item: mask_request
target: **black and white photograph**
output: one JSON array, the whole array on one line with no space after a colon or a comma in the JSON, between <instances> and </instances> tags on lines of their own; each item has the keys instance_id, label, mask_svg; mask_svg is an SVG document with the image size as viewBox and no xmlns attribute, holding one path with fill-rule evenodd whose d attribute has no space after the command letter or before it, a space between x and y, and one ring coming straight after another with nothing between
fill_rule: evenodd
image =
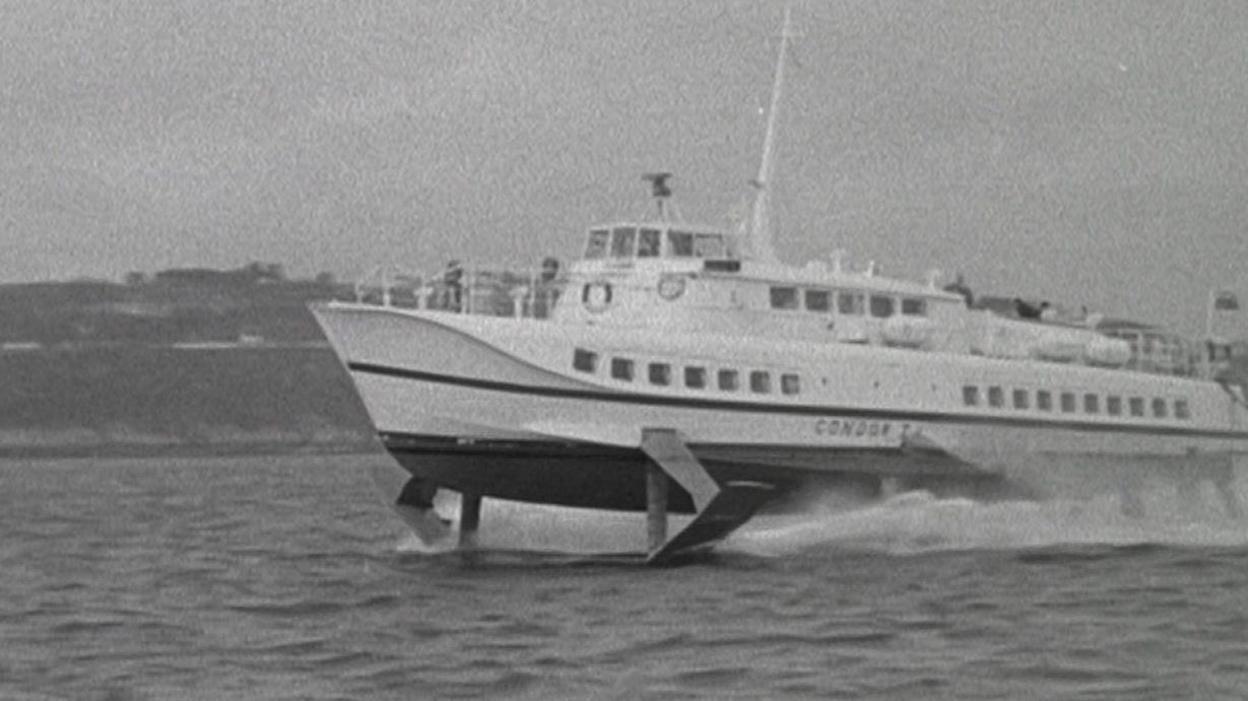
<instances>
[{"instance_id":1,"label":"black and white photograph","mask_svg":"<svg viewBox=\"0 0 1248 701\"><path fill-rule=\"evenodd\" d=\"M0 698L22 701L465 699L1248 699L1248 2L1210 0L0 0Z\"/></svg>"}]
</instances>

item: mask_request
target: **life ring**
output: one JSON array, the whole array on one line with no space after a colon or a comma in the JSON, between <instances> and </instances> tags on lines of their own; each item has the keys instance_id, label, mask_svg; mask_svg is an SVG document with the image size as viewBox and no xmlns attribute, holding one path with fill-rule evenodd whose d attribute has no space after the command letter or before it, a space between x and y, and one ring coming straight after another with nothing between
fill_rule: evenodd
<instances>
[{"instance_id":1,"label":"life ring","mask_svg":"<svg viewBox=\"0 0 1248 701\"><path fill-rule=\"evenodd\" d=\"M685 277L676 275L663 275L660 279L657 286L657 290L660 297L669 301L673 301L678 298L684 293L686 286Z\"/></svg>"},{"instance_id":2,"label":"life ring","mask_svg":"<svg viewBox=\"0 0 1248 701\"><path fill-rule=\"evenodd\" d=\"M598 313L605 311L612 301L613 293L611 284L607 282L599 281L585 284L582 291L582 300L586 308L591 312Z\"/></svg>"}]
</instances>

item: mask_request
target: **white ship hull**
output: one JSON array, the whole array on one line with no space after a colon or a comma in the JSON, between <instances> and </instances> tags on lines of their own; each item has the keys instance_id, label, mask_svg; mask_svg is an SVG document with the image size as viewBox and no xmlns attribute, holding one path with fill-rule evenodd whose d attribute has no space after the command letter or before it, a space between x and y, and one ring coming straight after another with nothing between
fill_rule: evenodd
<instances>
[{"instance_id":1,"label":"white ship hull","mask_svg":"<svg viewBox=\"0 0 1248 701\"><path fill-rule=\"evenodd\" d=\"M639 450L643 429L674 429L718 480L743 479L771 482L784 492L810 483L891 479L927 487L1007 484L1036 494L1123 486L1160 474L1225 481L1248 451L1248 416L1213 382L1039 362L994 361L983 358L831 344L653 332L338 303L314 310L349 371L386 447L412 472L458 490L505 498L611 508L643 508L645 455ZM789 371L801 378L801 392L789 395L684 388L678 379L667 386L652 386L643 375L628 383L572 368L576 348L673 365ZM968 383L1149 397L1185 397L1190 417L1161 419L963 406L962 389Z\"/></svg>"},{"instance_id":2,"label":"white ship hull","mask_svg":"<svg viewBox=\"0 0 1248 701\"><path fill-rule=\"evenodd\" d=\"M750 223L734 232L668 217L669 172L647 173L658 217L590 227L582 255L564 274L554 258L530 275L463 268L456 260L403 295L415 308L434 304L447 312L395 307L384 273L377 304L329 304L313 309L354 381L384 444L411 474L396 503L414 508L417 532L436 536L431 490L445 486L464 493L460 534L476 531L482 496L590 507L647 510L648 562L660 563L723 538L775 497L826 484L881 490L896 488L1020 489L1029 494L1131 488L1159 473L1188 486L1204 478L1218 485L1230 509L1235 466L1248 455L1248 380L1208 338L1196 342L1131 322L1106 325L1098 313L1073 315L1045 301L984 305L960 279L942 288L935 273L924 283L884 277L873 263L857 270L839 254L798 267L776 258L767 214L789 18L786 13ZM667 510L692 511L695 517L671 539L666 536ZM1238 306L1232 295L1220 308Z\"/></svg>"}]
</instances>

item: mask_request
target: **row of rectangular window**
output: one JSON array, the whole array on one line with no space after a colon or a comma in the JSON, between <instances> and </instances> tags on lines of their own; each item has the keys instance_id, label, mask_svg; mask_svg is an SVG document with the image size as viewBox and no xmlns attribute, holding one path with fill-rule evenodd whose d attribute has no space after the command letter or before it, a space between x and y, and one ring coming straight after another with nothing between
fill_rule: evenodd
<instances>
[{"instance_id":1,"label":"row of rectangular window","mask_svg":"<svg viewBox=\"0 0 1248 701\"><path fill-rule=\"evenodd\" d=\"M814 288L799 288L792 286L771 286L770 291L770 301L772 309L789 310L800 309L799 294L806 310L814 312L830 312L832 308L833 290ZM897 301L893 296L879 295L867 295L863 292L847 291L835 292L836 308L841 315L864 315L869 310L871 317L885 318L895 315L897 308ZM900 310L902 315L913 316L925 316L927 312L927 300L922 298L903 297L900 301Z\"/></svg>"},{"instance_id":2,"label":"row of rectangular window","mask_svg":"<svg viewBox=\"0 0 1248 701\"><path fill-rule=\"evenodd\" d=\"M659 257L662 251L663 233L660 229L623 226L612 230L600 229L591 231L584 257L588 259L602 258L609 255L614 258L642 258ZM729 255L723 234L689 232L672 230L667 232L669 256L680 257L719 258Z\"/></svg>"},{"instance_id":3,"label":"row of rectangular window","mask_svg":"<svg viewBox=\"0 0 1248 701\"><path fill-rule=\"evenodd\" d=\"M658 386L670 386L673 382L673 368L669 363L651 362L646 365L647 378L650 384ZM636 364L632 358L611 357L609 367L610 378L625 381L634 381ZM692 389L706 389L709 385L709 370L700 366L684 366L683 371L683 385ZM573 357L573 368L581 372L596 373L599 365L599 354L588 350L576 348ZM715 374L715 386L721 391L737 391L740 387L740 371L733 369L718 369ZM753 370L748 373L750 391L761 394L773 392L772 375L769 371ZM780 392L786 395L795 395L801 392L800 376L793 373L781 373L780 378Z\"/></svg>"},{"instance_id":4,"label":"row of rectangular window","mask_svg":"<svg viewBox=\"0 0 1248 701\"><path fill-rule=\"evenodd\" d=\"M1026 389L1013 389L1011 398L1013 409L1026 410L1032 407L1032 392ZM1034 408L1041 411L1054 411L1053 393L1048 390L1036 390L1034 394ZM1064 413L1075 413L1079 406L1079 398L1075 392L1061 392L1058 396L1060 411ZM1102 408L1101 395L1094 393L1083 393L1082 398L1082 411L1088 414L1099 414ZM1116 395L1109 395L1104 398L1104 413L1113 416L1124 415L1123 397ZM1003 388L991 385L986 392L986 405L995 408L1005 407L1005 394ZM1125 406L1131 417L1145 417L1145 397L1128 397ZM1150 406L1153 418L1167 418L1170 414L1170 404L1165 398L1152 398ZM966 406L978 406L981 402L980 387L966 384L963 388L963 401ZM1190 419L1190 409L1186 399L1175 399L1173 403L1173 417L1180 419Z\"/></svg>"}]
</instances>

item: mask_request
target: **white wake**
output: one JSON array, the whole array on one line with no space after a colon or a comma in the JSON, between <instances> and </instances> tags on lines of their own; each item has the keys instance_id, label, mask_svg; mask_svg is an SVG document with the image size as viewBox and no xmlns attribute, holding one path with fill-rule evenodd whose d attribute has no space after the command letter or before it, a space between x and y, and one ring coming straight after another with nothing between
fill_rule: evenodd
<instances>
[{"instance_id":1,"label":"white wake","mask_svg":"<svg viewBox=\"0 0 1248 701\"><path fill-rule=\"evenodd\" d=\"M1248 546L1248 520L1230 517L1211 484L1206 487L1186 496L1162 487L1137 493L1141 510L1133 514L1125 513L1119 495L1105 494L1085 499L1064 499L986 503L962 498L939 498L923 491L904 493L874 504L858 508L821 511L817 506L806 513L783 517L755 519L726 542L724 548L759 555L779 556L824 547L906 554L945 550L1020 549L1050 546L1095 544L1126 545L1145 543L1196 546Z\"/></svg>"}]
</instances>

